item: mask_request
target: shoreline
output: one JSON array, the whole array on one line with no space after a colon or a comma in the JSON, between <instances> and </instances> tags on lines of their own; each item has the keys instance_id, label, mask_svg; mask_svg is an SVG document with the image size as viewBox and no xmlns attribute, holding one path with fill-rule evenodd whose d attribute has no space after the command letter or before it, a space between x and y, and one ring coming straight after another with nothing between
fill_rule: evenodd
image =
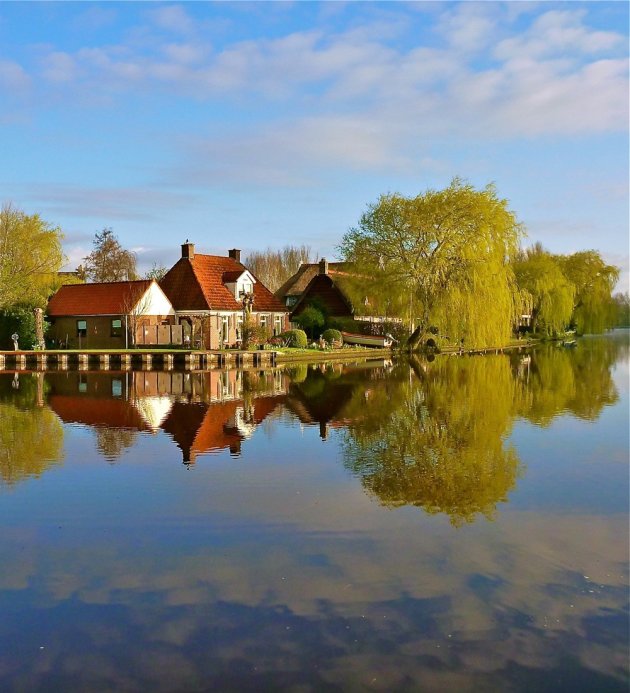
<instances>
[{"instance_id":1,"label":"shoreline","mask_svg":"<svg viewBox=\"0 0 630 693\"><path fill-rule=\"evenodd\" d=\"M0 372L10 364L24 368L30 363L43 371L49 366L80 367L98 363L103 370L119 364L127 368L138 365L150 368L154 365L169 368L183 367L187 370L204 370L214 367L253 365L263 367L294 363L319 363L332 360L339 361L361 358L369 359L396 358L408 354L403 349L361 347L355 348L328 350L297 350L293 353L276 350L226 351L206 351L151 349L125 350L92 349L78 350L43 350L39 351L15 350L0 351ZM541 340L525 340L501 346L464 349L450 346L432 353L436 355L470 355L497 354L512 350L532 347L540 344ZM411 352L420 355L428 352Z\"/></svg>"}]
</instances>

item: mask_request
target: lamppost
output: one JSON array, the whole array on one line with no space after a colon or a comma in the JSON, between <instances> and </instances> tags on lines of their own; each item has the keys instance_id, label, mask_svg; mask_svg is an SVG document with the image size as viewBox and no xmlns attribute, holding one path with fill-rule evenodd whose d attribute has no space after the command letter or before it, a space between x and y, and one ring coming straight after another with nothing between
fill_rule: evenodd
<instances>
[{"instance_id":1,"label":"lamppost","mask_svg":"<svg viewBox=\"0 0 630 693\"><path fill-rule=\"evenodd\" d=\"M249 349L250 332L249 334L251 317L254 301L254 297L253 293L247 292L243 293L241 302L243 307L243 322L241 338L241 347L245 349Z\"/></svg>"}]
</instances>

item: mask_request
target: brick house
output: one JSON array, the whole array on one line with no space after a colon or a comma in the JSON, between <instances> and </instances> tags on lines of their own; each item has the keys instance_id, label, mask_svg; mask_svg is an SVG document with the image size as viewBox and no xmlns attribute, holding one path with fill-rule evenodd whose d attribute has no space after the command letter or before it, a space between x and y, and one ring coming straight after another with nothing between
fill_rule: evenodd
<instances>
[{"instance_id":1,"label":"brick house","mask_svg":"<svg viewBox=\"0 0 630 693\"><path fill-rule=\"evenodd\" d=\"M182 245L182 256L160 282L160 286L173 305L177 322L183 326L184 343L189 343L194 347L213 349L240 346L244 316L243 298L247 296L253 297L251 316L257 324L266 329L270 335L285 331L288 327L288 310L240 261L240 249L231 249L226 256L196 254L194 244L187 242Z\"/></svg>"},{"instance_id":2,"label":"brick house","mask_svg":"<svg viewBox=\"0 0 630 693\"><path fill-rule=\"evenodd\" d=\"M155 280L132 281L63 285L51 298L47 307L47 314L50 327L47 336L56 346L64 345L69 348L104 349L122 349L135 343L142 344L173 343L170 327L175 321L175 313L170 302ZM169 335L158 337L167 330Z\"/></svg>"}]
</instances>

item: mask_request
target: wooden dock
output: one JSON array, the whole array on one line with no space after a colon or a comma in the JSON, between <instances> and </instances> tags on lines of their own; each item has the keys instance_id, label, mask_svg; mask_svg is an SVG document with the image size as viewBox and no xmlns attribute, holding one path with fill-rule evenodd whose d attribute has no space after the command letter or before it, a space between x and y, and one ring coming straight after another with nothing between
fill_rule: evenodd
<instances>
[{"instance_id":1,"label":"wooden dock","mask_svg":"<svg viewBox=\"0 0 630 693\"><path fill-rule=\"evenodd\" d=\"M247 351L193 351L139 350L131 352L111 351L75 351L52 350L48 351L0 351L0 370L85 370L92 369L107 370L111 369L120 370L132 369L149 370L155 369L166 370L209 370L215 368L255 366L253 367L270 367L276 364L276 352L269 350Z\"/></svg>"}]
</instances>

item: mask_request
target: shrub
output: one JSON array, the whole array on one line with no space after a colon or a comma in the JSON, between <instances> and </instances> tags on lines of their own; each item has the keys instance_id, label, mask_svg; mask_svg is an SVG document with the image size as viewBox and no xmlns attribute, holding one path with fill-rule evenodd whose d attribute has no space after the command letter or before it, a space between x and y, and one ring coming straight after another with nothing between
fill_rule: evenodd
<instances>
[{"instance_id":1,"label":"shrub","mask_svg":"<svg viewBox=\"0 0 630 693\"><path fill-rule=\"evenodd\" d=\"M319 333L319 329L323 327L325 323L325 318L323 313L316 307L309 305L298 315L293 320L302 328L310 332L311 338L314 338Z\"/></svg>"},{"instance_id":2,"label":"shrub","mask_svg":"<svg viewBox=\"0 0 630 693\"><path fill-rule=\"evenodd\" d=\"M31 349L36 340L35 320L31 306L14 306L4 310L0 314L0 349L13 349L13 342L10 336L14 333L19 334L19 345L21 349ZM43 323L45 332L49 326L47 322Z\"/></svg>"},{"instance_id":3,"label":"shrub","mask_svg":"<svg viewBox=\"0 0 630 693\"><path fill-rule=\"evenodd\" d=\"M289 330L279 335L282 339L284 344L289 347L300 348L306 348L308 344L307 334L302 329L292 329L294 330Z\"/></svg>"},{"instance_id":4,"label":"shrub","mask_svg":"<svg viewBox=\"0 0 630 693\"><path fill-rule=\"evenodd\" d=\"M328 328L322 333L322 337L326 342L330 344L341 343L342 341L342 335L340 331L336 329Z\"/></svg>"}]
</instances>

